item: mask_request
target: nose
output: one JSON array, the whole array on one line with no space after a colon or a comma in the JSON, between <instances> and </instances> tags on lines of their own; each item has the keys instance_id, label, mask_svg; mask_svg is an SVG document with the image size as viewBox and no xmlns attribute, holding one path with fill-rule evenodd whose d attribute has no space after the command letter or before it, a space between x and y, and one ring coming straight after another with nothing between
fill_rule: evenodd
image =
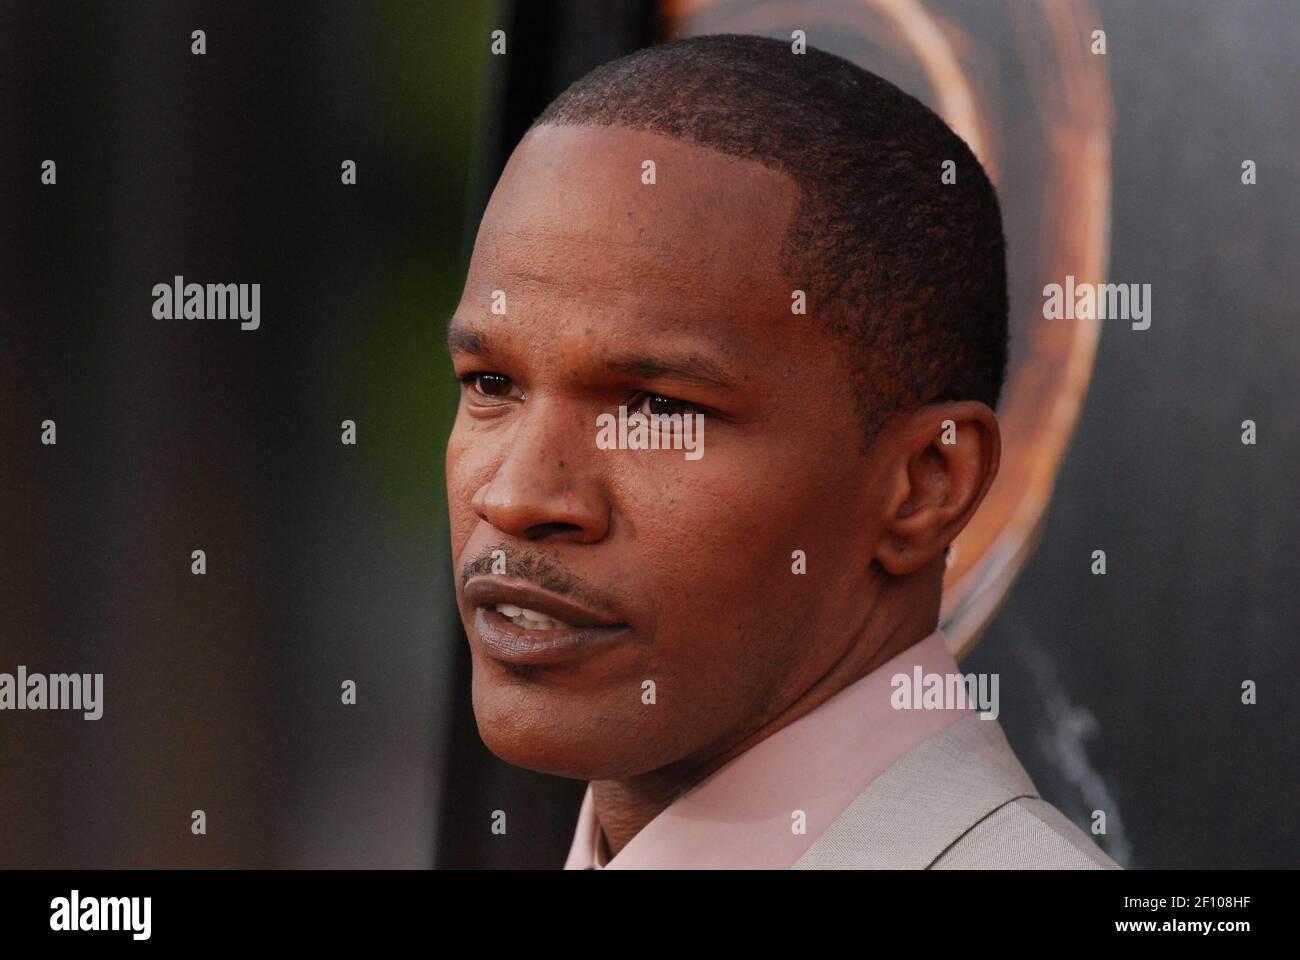
<instances>
[{"instance_id":1,"label":"nose","mask_svg":"<svg viewBox=\"0 0 1300 960\"><path fill-rule=\"evenodd\" d=\"M602 540L609 531L610 507L601 478L596 473L596 427L585 431L580 418L536 399L519 412L518 421L511 436L502 440L508 446L491 477L474 493L471 508L483 520L506 535L529 541L549 540L591 544Z\"/></svg>"}]
</instances>

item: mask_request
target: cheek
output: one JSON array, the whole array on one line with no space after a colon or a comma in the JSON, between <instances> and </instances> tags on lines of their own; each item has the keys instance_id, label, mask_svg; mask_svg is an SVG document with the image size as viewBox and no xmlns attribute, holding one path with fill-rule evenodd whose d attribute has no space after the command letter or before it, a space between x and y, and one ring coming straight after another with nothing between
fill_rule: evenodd
<instances>
[{"instance_id":1,"label":"cheek","mask_svg":"<svg viewBox=\"0 0 1300 960\"><path fill-rule=\"evenodd\" d=\"M795 624L803 623L818 609L828 587L866 563L856 556L862 521L847 502L851 494L827 469L801 468L775 457L752 463L726 462L721 458L673 483L656 485L657 497L637 497L625 505L635 530L644 595L654 597L660 626L657 647L671 660L746 657L783 642Z\"/></svg>"},{"instance_id":2,"label":"cheek","mask_svg":"<svg viewBox=\"0 0 1300 960\"><path fill-rule=\"evenodd\" d=\"M715 475L699 473L691 482L661 487L661 496L628 506L636 531L643 596L654 599L659 627L656 645L663 656L679 663L686 658L702 664L712 659L735 659L737 649L762 645L767 626L793 614L786 601L792 591L790 553L796 546L798 522L788 515L779 490L736 480L750 471L726 469Z\"/></svg>"},{"instance_id":3,"label":"cheek","mask_svg":"<svg viewBox=\"0 0 1300 960\"><path fill-rule=\"evenodd\" d=\"M474 495L489 475L484 466L481 446L470 441L468 433L461 428L458 421L448 441L445 458L446 492L453 549L457 555L478 521L472 505Z\"/></svg>"}]
</instances>

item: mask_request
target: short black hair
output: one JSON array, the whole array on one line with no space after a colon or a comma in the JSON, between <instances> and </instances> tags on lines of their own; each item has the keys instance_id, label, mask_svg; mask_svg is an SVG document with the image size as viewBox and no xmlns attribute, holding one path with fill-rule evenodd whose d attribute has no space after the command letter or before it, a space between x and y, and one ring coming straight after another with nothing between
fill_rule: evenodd
<instances>
[{"instance_id":1,"label":"short black hair","mask_svg":"<svg viewBox=\"0 0 1300 960\"><path fill-rule=\"evenodd\" d=\"M847 363L869 442L887 415L930 402L974 399L996 407L1004 376L1008 338L1005 245L997 196L981 165L964 142L928 107L883 79L839 57L810 47L796 55L789 42L756 36L721 34L692 37L646 48L594 69L559 95L532 124L608 126L645 130L692 142L784 171L800 185L800 205L781 250L782 266L807 294L809 314L820 318L848 350ZM954 161L955 183L942 183L944 161Z\"/></svg>"}]
</instances>

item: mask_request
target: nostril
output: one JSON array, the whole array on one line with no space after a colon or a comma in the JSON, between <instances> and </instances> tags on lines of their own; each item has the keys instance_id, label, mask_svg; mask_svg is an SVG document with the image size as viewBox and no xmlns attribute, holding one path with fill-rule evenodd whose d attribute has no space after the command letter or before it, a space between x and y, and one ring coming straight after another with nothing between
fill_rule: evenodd
<instances>
[{"instance_id":1,"label":"nostril","mask_svg":"<svg viewBox=\"0 0 1300 960\"><path fill-rule=\"evenodd\" d=\"M524 539L536 540L559 535L577 532L581 534L582 528L575 524L556 522L534 524L524 532Z\"/></svg>"},{"instance_id":2,"label":"nostril","mask_svg":"<svg viewBox=\"0 0 1300 960\"><path fill-rule=\"evenodd\" d=\"M532 527L524 530L524 540L541 540L551 537L562 535L562 533L582 533L582 528L575 523L534 523Z\"/></svg>"}]
</instances>

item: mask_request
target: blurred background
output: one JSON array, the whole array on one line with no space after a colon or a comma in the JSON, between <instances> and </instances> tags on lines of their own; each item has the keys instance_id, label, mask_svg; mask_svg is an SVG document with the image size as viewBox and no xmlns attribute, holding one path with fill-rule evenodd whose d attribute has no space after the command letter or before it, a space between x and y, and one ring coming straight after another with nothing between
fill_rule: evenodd
<instances>
[{"instance_id":1,"label":"blurred background","mask_svg":"<svg viewBox=\"0 0 1300 960\"><path fill-rule=\"evenodd\" d=\"M1007 218L1018 383L1010 411L1034 478L1006 481L1008 503L1046 502L998 527L1017 530L1019 580L987 590L966 669L1000 673L1005 729L1044 796L1082 825L1094 808L1108 811L1107 852L1130 867L1300 865L1294 794L1300 775L1300 684L1295 657L1298 442L1300 183L1300 16L1288 0L1215 0L671 2L33 3L0 0L0 671L105 673L104 718L90 723L74 712L0 712L0 867L559 867L568 848L583 784L512 769L481 746L470 709L468 657L452 601L441 457L457 394L441 343L484 203L517 138L551 98L589 68L643 45L692 33L747 32L789 38L791 30L894 81L948 116L995 171ZM1033 331L1043 275L1152 284L1152 329L1138 333L1122 322ZM194 282L261 282L261 329L242 332L237 321L153 319L151 286L179 274ZM1088 54L1093 28L1106 30L1105 57ZM1241 444L1241 420L1257 421L1258 444ZM207 575L190 574L192 550L207 551ZM1094 549L1107 551L1108 575L1090 574ZM490 833L494 809L508 811L509 833ZM357 445L340 444L342 420L357 422ZM507 31L507 55L489 53L494 29ZM40 444L43 420L57 422L57 446ZM1258 704L1241 705L1242 681L1259 684ZM39 183L43 160L57 161L57 184ZM207 836L190 833L194 809L207 813ZM1245 159L1257 162L1258 184L1240 183ZM356 185L340 183L342 161L356 161ZM190 53L194 29L206 31L207 54ZM345 680L358 686L355 706L339 702Z\"/></svg>"}]
</instances>

